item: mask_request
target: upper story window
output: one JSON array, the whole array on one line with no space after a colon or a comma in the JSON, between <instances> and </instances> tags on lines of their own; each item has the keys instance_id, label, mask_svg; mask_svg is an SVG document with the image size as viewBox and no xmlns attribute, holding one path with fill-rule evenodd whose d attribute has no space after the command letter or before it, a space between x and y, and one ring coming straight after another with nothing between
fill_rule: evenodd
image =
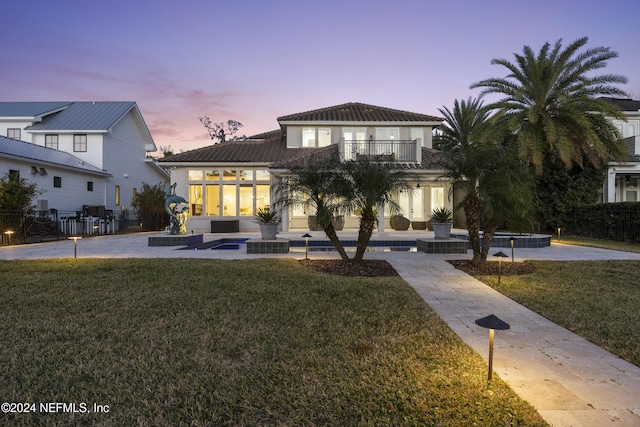
<instances>
[{"instance_id":1,"label":"upper story window","mask_svg":"<svg viewBox=\"0 0 640 427\"><path fill-rule=\"evenodd\" d=\"M58 135L56 134L49 134L45 135L45 147L50 148L57 150L58 150Z\"/></svg>"},{"instance_id":2,"label":"upper story window","mask_svg":"<svg viewBox=\"0 0 640 427\"><path fill-rule=\"evenodd\" d=\"M73 139L73 151L76 152L86 152L87 150L87 135L85 134L74 134Z\"/></svg>"},{"instance_id":3,"label":"upper story window","mask_svg":"<svg viewBox=\"0 0 640 427\"><path fill-rule=\"evenodd\" d=\"M19 128L8 128L7 131L7 137L19 140L21 139L21 129Z\"/></svg>"},{"instance_id":4,"label":"upper story window","mask_svg":"<svg viewBox=\"0 0 640 427\"><path fill-rule=\"evenodd\" d=\"M382 141L398 141L400 138L400 132L399 128L375 128L376 136L375 140Z\"/></svg>"},{"instance_id":5,"label":"upper story window","mask_svg":"<svg viewBox=\"0 0 640 427\"><path fill-rule=\"evenodd\" d=\"M331 144L331 128L327 127L304 127L302 130L302 147L323 147L327 146Z\"/></svg>"}]
</instances>

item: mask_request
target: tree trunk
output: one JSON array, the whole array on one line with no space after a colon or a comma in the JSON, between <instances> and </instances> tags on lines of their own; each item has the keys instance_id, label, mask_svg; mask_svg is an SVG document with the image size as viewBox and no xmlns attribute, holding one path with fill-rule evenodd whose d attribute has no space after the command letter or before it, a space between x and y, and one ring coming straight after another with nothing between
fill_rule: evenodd
<instances>
[{"instance_id":1,"label":"tree trunk","mask_svg":"<svg viewBox=\"0 0 640 427\"><path fill-rule=\"evenodd\" d=\"M480 228L480 200L474 197L470 197L465 200L464 208L469 238L473 253L472 264L477 265L481 263Z\"/></svg>"},{"instance_id":2,"label":"tree trunk","mask_svg":"<svg viewBox=\"0 0 640 427\"><path fill-rule=\"evenodd\" d=\"M358 264L362 263L365 251L369 242L376 222L375 218L372 214L370 217L363 214L360 221L360 226L358 236L356 253L352 261L353 264Z\"/></svg>"},{"instance_id":3,"label":"tree trunk","mask_svg":"<svg viewBox=\"0 0 640 427\"><path fill-rule=\"evenodd\" d=\"M497 228L497 224L491 220L484 228L483 233L482 246L481 259L480 263L485 263L487 259L488 253L491 247L491 244L496 233Z\"/></svg>"},{"instance_id":4,"label":"tree trunk","mask_svg":"<svg viewBox=\"0 0 640 427\"><path fill-rule=\"evenodd\" d=\"M344 263L351 261L350 260L339 238L338 237L333 224L329 223L327 227L324 228L325 233L333 245L340 255Z\"/></svg>"}]
</instances>

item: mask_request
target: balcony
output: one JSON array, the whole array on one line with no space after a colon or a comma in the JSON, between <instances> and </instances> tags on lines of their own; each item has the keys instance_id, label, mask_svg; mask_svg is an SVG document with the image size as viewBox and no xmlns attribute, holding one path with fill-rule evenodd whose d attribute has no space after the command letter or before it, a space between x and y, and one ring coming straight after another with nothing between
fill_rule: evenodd
<instances>
[{"instance_id":1,"label":"balcony","mask_svg":"<svg viewBox=\"0 0 640 427\"><path fill-rule=\"evenodd\" d=\"M414 163L419 163L421 159L418 158L418 147L417 140L346 140L342 139L340 142L340 150L344 155L344 160L353 160L368 159L385 162Z\"/></svg>"}]
</instances>

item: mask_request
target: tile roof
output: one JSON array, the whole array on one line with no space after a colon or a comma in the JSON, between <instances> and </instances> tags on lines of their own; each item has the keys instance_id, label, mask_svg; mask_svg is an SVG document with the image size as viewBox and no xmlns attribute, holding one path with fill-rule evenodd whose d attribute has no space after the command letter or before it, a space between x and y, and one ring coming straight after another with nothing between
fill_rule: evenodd
<instances>
[{"instance_id":1,"label":"tile roof","mask_svg":"<svg viewBox=\"0 0 640 427\"><path fill-rule=\"evenodd\" d=\"M42 121L26 128L29 131L62 131L66 130L81 131L107 131L135 106L135 102L73 102L64 110L56 114L47 117Z\"/></svg>"},{"instance_id":2,"label":"tile roof","mask_svg":"<svg viewBox=\"0 0 640 427\"><path fill-rule=\"evenodd\" d=\"M599 98L602 99L616 106L623 111L640 111L640 101L629 99L616 98L604 97Z\"/></svg>"},{"instance_id":3,"label":"tile roof","mask_svg":"<svg viewBox=\"0 0 640 427\"><path fill-rule=\"evenodd\" d=\"M0 102L0 117L36 117L56 111L69 105L71 102Z\"/></svg>"},{"instance_id":4,"label":"tile roof","mask_svg":"<svg viewBox=\"0 0 640 427\"><path fill-rule=\"evenodd\" d=\"M333 122L442 122L444 118L398 110L360 103L347 103L339 105L279 117L277 122L316 122L320 121Z\"/></svg>"},{"instance_id":5,"label":"tile roof","mask_svg":"<svg viewBox=\"0 0 640 427\"><path fill-rule=\"evenodd\" d=\"M4 156L17 157L30 160L44 162L70 168L82 170L86 172L108 176L109 173L92 165L73 155L67 152L56 150L38 145L1 136L0 137L0 156Z\"/></svg>"},{"instance_id":6,"label":"tile roof","mask_svg":"<svg viewBox=\"0 0 640 427\"><path fill-rule=\"evenodd\" d=\"M283 136L281 131L275 131L262 134L270 137L263 139L250 139L242 141L229 141L200 148L162 158L157 161L164 163L196 162L219 163L240 162L269 163L292 157L299 155L301 151L310 150L302 148L286 148L286 140Z\"/></svg>"}]
</instances>

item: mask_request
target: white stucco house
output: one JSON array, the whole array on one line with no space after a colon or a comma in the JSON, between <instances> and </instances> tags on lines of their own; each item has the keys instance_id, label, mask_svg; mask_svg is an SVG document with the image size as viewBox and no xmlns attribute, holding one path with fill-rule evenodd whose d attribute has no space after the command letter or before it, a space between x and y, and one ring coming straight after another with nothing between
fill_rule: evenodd
<instances>
[{"instance_id":1,"label":"white stucco house","mask_svg":"<svg viewBox=\"0 0 640 427\"><path fill-rule=\"evenodd\" d=\"M626 117L627 121L617 120L612 120L615 125L622 136L627 147L627 161L611 163L608 172L606 181L604 185L602 202L606 203L621 202L636 202L640 201L640 101L629 99L604 98L609 102L616 106L623 111Z\"/></svg>"},{"instance_id":2,"label":"white stucco house","mask_svg":"<svg viewBox=\"0 0 640 427\"><path fill-rule=\"evenodd\" d=\"M5 137L0 135L0 176L7 176L11 178L24 179L36 185L39 192L37 199L36 210L45 211L50 209L63 210L81 210L82 204L89 205L103 205L108 181L112 178L110 174L104 170L98 168L69 153Z\"/></svg>"},{"instance_id":3,"label":"white stucco house","mask_svg":"<svg viewBox=\"0 0 640 427\"><path fill-rule=\"evenodd\" d=\"M444 121L439 117L359 103L348 103L279 117L277 130L253 136L244 141L228 141L159 159L160 164L169 169L172 183L176 183L176 193L188 199L192 211L186 228L199 232L211 232L213 222L224 220L235 220L240 231L251 231L259 229L252 216L257 209L270 206L272 186L285 179L290 168L303 163L309 158L332 152L347 161L361 156L382 155L393 168L410 170L420 175L422 184L413 191L395 195L402 208L404 216L415 223L426 222L435 207L453 207L449 195L450 183L439 179L442 174L433 164L432 131ZM307 217L314 212L305 212L301 207L288 209L281 213L283 230L308 229ZM379 232L390 227L390 215L386 212L379 212ZM345 229L358 227L358 217L345 218Z\"/></svg>"},{"instance_id":4,"label":"white stucco house","mask_svg":"<svg viewBox=\"0 0 640 427\"><path fill-rule=\"evenodd\" d=\"M147 153L156 151L156 145L135 102L0 102L0 135L7 136L0 141L0 174L16 174L37 184L39 189L44 190L37 201L37 208L80 211L86 205L99 206L115 213L131 210L131 202L135 191L144 182L152 185L167 182L169 176Z\"/></svg>"}]
</instances>

